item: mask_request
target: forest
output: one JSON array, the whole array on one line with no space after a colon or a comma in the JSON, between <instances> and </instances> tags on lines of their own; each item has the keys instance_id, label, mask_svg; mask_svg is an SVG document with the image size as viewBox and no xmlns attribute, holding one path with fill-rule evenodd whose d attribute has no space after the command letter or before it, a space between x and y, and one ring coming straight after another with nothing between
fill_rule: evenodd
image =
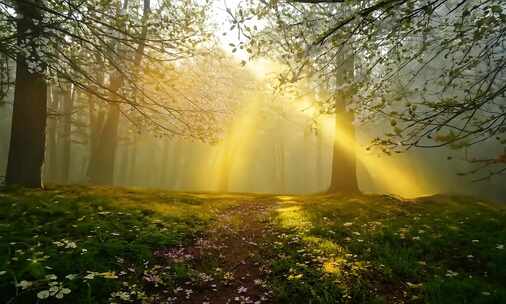
<instances>
[{"instance_id":1,"label":"forest","mask_svg":"<svg viewBox=\"0 0 506 304\"><path fill-rule=\"evenodd\" d=\"M182 303L197 304L464 303L506 303L506 2L493 0L0 0L0 303Z\"/></svg>"}]
</instances>

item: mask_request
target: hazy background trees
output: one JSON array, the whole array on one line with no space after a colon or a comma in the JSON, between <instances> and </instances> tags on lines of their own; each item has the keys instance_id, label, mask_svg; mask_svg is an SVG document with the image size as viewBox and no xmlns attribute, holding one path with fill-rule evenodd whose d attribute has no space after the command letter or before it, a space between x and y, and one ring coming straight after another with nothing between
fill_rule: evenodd
<instances>
[{"instance_id":1,"label":"hazy background trees","mask_svg":"<svg viewBox=\"0 0 506 304\"><path fill-rule=\"evenodd\" d=\"M363 1L355 3L269 3L230 11L236 29L249 40L231 44L232 53L248 53L254 60L241 62L219 43L209 15L212 11L210 2L128 1L23 1L0 1L1 102L0 107L0 175L5 176L16 79L16 59L29 67L25 72L39 75L45 83L45 94L36 94L45 108L35 112L46 132L35 132L39 139L44 136L44 145L21 144L22 153L12 155L38 161L33 156L43 154L42 178L45 183L79 183L164 188L179 190L205 190L298 193L355 191L417 195L445 192L487 195L498 199L504 197L504 177L499 176L481 183L471 182L500 172L504 147L504 96L502 92L503 66L503 6L472 1L461 4L450 1L436 1L430 5L422 1ZM23 37L18 34L19 5L37 10L37 17L25 15L29 29ZM409 149L425 143L442 147L424 151ZM260 27L248 26L249 17L263 20ZM469 79L481 81L476 90L467 88ZM357 138L357 142L335 142L334 138ZM463 177L457 175L474 172L479 166L485 169ZM23 123L17 124L20 132L27 132ZM470 25L476 23L485 24L477 30ZM29 169L31 177L41 175ZM19 88L18 92L35 92ZM31 49L36 56L25 54Z\"/></svg>"}]
</instances>

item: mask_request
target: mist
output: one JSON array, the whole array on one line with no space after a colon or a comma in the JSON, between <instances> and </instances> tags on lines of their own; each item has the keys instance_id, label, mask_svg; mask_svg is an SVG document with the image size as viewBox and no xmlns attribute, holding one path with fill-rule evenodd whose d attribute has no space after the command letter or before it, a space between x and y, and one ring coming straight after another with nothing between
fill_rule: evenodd
<instances>
[{"instance_id":1,"label":"mist","mask_svg":"<svg viewBox=\"0 0 506 304\"><path fill-rule=\"evenodd\" d=\"M114 178L110 186L161 189L176 191L276 193L283 194L309 194L324 193L328 188L331 176L333 142L335 137L334 115L322 113L314 106L321 97L317 93L305 90L288 93L275 93L271 86L274 71L264 68L260 71L251 68L255 63L243 67L238 60L231 58L231 65L246 83L245 87L233 89L230 97L212 105L213 109L235 108L221 117L219 138L210 142L191 136L182 136L155 131L148 126L135 125L125 116L119 119L119 140L114 159ZM357 155L362 155L357 162L357 175L360 192L372 194L391 194L406 198L444 193L476 196L503 202L506 194L504 175L477 181L479 175L461 175L474 169L475 165L469 162L469 155L480 158L489 158L501 153L502 146L488 143L460 150L444 147L433 149L419 149L390 154L367 150L375 136L380 136L389 130L389 122L385 120L356 124ZM71 184L94 185L89 176L90 156L90 129L86 122L90 120L89 113L76 111L89 107L89 100L84 94L74 93L70 127L62 104L54 108L47 120L50 127L46 131L46 158L43 171L44 185ZM0 112L1 122L0 176L5 176L8 154L12 110L13 88L9 87ZM216 94L223 94L225 88L215 88ZM111 138L100 137L100 141L110 141ZM55 94L50 99L63 99ZM235 117L228 117L233 112Z\"/></svg>"}]
</instances>

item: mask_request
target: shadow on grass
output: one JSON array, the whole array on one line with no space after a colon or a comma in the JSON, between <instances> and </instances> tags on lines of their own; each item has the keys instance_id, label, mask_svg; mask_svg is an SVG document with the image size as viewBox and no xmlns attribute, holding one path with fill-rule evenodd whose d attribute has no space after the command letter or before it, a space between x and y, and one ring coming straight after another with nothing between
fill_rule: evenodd
<instances>
[{"instance_id":1,"label":"shadow on grass","mask_svg":"<svg viewBox=\"0 0 506 304\"><path fill-rule=\"evenodd\" d=\"M281 199L274 217L277 237L273 240L271 280L281 303L387 303L398 302L421 303L506 303L506 291L502 282L506 281L506 251L501 249L506 242L506 214L504 206L482 202L473 199L441 196L405 201L386 196L368 196L346 197L315 196L301 198Z\"/></svg>"}]
</instances>

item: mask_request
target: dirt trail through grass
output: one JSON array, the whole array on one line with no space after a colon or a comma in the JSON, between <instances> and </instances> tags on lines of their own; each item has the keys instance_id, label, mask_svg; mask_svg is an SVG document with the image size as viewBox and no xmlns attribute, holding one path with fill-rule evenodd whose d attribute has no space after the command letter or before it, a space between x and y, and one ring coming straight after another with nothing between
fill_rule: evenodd
<instances>
[{"instance_id":1,"label":"dirt trail through grass","mask_svg":"<svg viewBox=\"0 0 506 304\"><path fill-rule=\"evenodd\" d=\"M202 238L197 241L195 245L187 250L195 257L195 268L203 273L215 272L219 274L220 280L215 279L211 280L197 292L189 298L188 303L209 303L213 304L224 303L269 303L271 294L264 279L265 275L268 270L263 267L261 261L261 244L269 232L269 218L270 212L276 203L271 200L251 200L240 204L240 206L229 209L219 215L216 221Z\"/></svg>"}]
</instances>

